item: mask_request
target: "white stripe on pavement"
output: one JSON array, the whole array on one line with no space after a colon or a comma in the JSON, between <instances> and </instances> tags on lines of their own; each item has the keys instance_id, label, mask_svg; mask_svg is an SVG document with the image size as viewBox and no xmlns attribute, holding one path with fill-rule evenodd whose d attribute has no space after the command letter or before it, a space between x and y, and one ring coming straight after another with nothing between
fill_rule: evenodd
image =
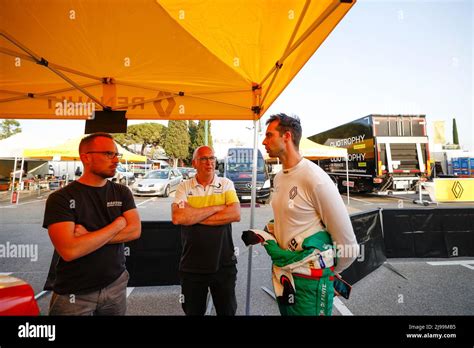
<instances>
[{"instance_id":1,"label":"white stripe on pavement","mask_svg":"<svg viewBox=\"0 0 474 348\"><path fill-rule=\"evenodd\" d=\"M333 302L334 305L339 312L344 316L353 316L353 314L338 297L335 296Z\"/></svg>"},{"instance_id":2,"label":"white stripe on pavement","mask_svg":"<svg viewBox=\"0 0 474 348\"><path fill-rule=\"evenodd\" d=\"M365 204L366 205L373 205L374 203L360 199L355 198L350 196L350 200L353 200L361 202ZM342 194L340 195L342 196L346 196L348 195Z\"/></svg>"},{"instance_id":3,"label":"white stripe on pavement","mask_svg":"<svg viewBox=\"0 0 474 348\"><path fill-rule=\"evenodd\" d=\"M41 291L39 294L35 295L35 300L37 300L41 297L47 294L48 293L50 292L48 291Z\"/></svg>"},{"instance_id":4,"label":"white stripe on pavement","mask_svg":"<svg viewBox=\"0 0 474 348\"><path fill-rule=\"evenodd\" d=\"M40 200L32 201L21 203L8 205L6 206L0 206L0 208L13 208L17 206L24 205L32 203L36 203L39 202L44 201L47 199L42 199Z\"/></svg>"},{"instance_id":5,"label":"white stripe on pavement","mask_svg":"<svg viewBox=\"0 0 474 348\"><path fill-rule=\"evenodd\" d=\"M126 292L126 297L128 298L131 293L133 292L134 288L135 287L127 287Z\"/></svg>"},{"instance_id":6,"label":"white stripe on pavement","mask_svg":"<svg viewBox=\"0 0 474 348\"><path fill-rule=\"evenodd\" d=\"M137 204L136 205L137 207L151 200L155 199L155 197L151 197L153 198L150 198L144 201Z\"/></svg>"},{"instance_id":7,"label":"white stripe on pavement","mask_svg":"<svg viewBox=\"0 0 474 348\"><path fill-rule=\"evenodd\" d=\"M430 265L436 266L451 265L460 265L464 266L469 265L474 265L474 260L453 260L451 261L438 261L426 262Z\"/></svg>"}]
</instances>

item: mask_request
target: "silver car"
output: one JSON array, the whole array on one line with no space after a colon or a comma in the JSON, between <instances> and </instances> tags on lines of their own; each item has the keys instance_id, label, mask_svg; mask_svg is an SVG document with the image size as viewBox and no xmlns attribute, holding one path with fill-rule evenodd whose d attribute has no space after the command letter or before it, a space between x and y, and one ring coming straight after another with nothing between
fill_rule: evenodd
<instances>
[{"instance_id":1,"label":"silver car","mask_svg":"<svg viewBox=\"0 0 474 348\"><path fill-rule=\"evenodd\" d=\"M141 179L132 185L132 193L137 196L159 196L168 197L171 191L175 191L180 182L184 179L180 172L174 169L164 169L162 170L154 170L149 172Z\"/></svg>"}]
</instances>

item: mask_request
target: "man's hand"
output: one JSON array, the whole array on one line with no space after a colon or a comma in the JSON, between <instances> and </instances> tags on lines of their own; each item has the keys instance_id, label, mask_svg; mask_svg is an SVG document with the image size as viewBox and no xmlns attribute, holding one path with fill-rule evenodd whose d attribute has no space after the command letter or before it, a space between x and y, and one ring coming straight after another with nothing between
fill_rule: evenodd
<instances>
[{"instance_id":1,"label":"man's hand","mask_svg":"<svg viewBox=\"0 0 474 348\"><path fill-rule=\"evenodd\" d=\"M133 240L138 239L141 235L141 222L140 217L136 208L127 211L123 213L123 215L118 217L113 223L117 224L121 231L111 239L108 243L111 244L127 242Z\"/></svg>"},{"instance_id":2,"label":"man's hand","mask_svg":"<svg viewBox=\"0 0 474 348\"><path fill-rule=\"evenodd\" d=\"M76 224L74 230L74 237L76 237L76 238L86 234L90 232L86 230L85 227L79 224Z\"/></svg>"}]
</instances>

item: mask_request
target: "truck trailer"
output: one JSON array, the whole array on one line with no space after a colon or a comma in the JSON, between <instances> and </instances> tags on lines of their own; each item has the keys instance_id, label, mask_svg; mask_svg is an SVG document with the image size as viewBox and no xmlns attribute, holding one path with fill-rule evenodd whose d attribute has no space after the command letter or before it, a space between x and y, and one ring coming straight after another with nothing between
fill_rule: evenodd
<instances>
[{"instance_id":1,"label":"truck trailer","mask_svg":"<svg viewBox=\"0 0 474 348\"><path fill-rule=\"evenodd\" d=\"M342 192L348 184L351 192L368 192L380 194L414 193L421 178L430 176L428 139L426 129L426 115L378 115L372 114L309 137L313 141L324 145L348 148L348 163L349 183L346 178L346 164L344 159L334 158L318 161L321 168L327 172Z\"/></svg>"}]
</instances>

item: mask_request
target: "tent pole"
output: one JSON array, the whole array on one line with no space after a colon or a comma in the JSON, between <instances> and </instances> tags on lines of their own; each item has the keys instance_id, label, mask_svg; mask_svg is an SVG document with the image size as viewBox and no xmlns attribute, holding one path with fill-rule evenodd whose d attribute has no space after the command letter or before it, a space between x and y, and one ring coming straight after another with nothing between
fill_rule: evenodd
<instances>
[{"instance_id":1,"label":"tent pole","mask_svg":"<svg viewBox=\"0 0 474 348\"><path fill-rule=\"evenodd\" d=\"M11 202L13 199L13 194L15 190L14 186L15 186L16 171L17 163L17 156L15 156L13 171L11 189Z\"/></svg>"},{"instance_id":2,"label":"tent pole","mask_svg":"<svg viewBox=\"0 0 474 348\"><path fill-rule=\"evenodd\" d=\"M348 166L348 155L346 155L346 179L347 187L346 185L347 189L347 204L350 205L349 198L349 183Z\"/></svg>"},{"instance_id":3,"label":"tent pole","mask_svg":"<svg viewBox=\"0 0 474 348\"><path fill-rule=\"evenodd\" d=\"M19 179L18 185L19 185L18 195L17 197L16 204L18 204L19 203L20 193L22 189L22 177L24 165L24 157L22 157L21 164Z\"/></svg>"},{"instance_id":4,"label":"tent pole","mask_svg":"<svg viewBox=\"0 0 474 348\"><path fill-rule=\"evenodd\" d=\"M258 121L254 120L254 138L253 157L252 176L251 199L250 229L254 228L254 221L256 201L256 194L257 172L258 158L257 153L258 149L257 148L258 137L257 128L257 122ZM249 246L248 262L247 281L246 304L246 315L250 315L250 293L251 285L252 263L252 258L253 250L252 246Z\"/></svg>"},{"instance_id":5,"label":"tent pole","mask_svg":"<svg viewBox=\"0 0 474 348\"><path fill-rule=\"evenodd\" d=\"M126 158L125 160L126 165L126 169L127 173L129 171L128 168L128 161ZM127 188L129 183L128 182L128 175L126 175L126 184Z\"/></svg>"}]
</instances>

